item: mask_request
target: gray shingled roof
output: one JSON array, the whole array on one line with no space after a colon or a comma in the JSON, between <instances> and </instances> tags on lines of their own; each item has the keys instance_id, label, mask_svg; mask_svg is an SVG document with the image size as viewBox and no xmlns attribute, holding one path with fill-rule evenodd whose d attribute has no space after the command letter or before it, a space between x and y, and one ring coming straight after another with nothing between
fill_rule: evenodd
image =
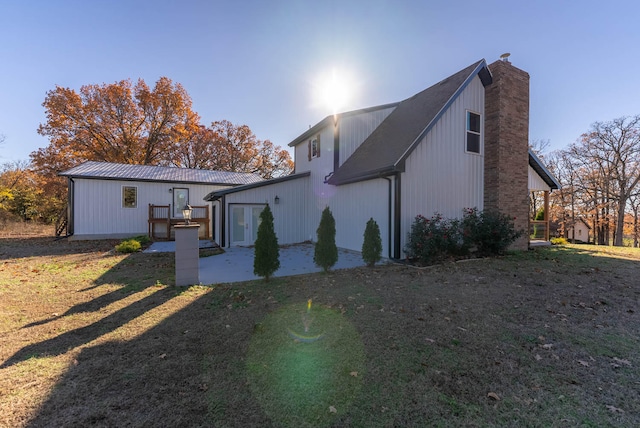
<instances>
[{"instance_id":1,"label":"gray shingled roof","mask_svg":"<svg viewBox=\"0 0 640 428\"><path fill-rule=\"evenodd\" d=\"M242 185L264 181L261 177L256 174L181 168L156 166L124 164L88 161L66 171L59 173L59 175L74 178L100 179L115 180L173 182L197 184L232 185Z\"/></svg>"},{"instance_id":2,"label":"gray shingled roof","mask_svg":"<svg viewBox=\"0 0 640 428\"><path fill-rule=\"evenodd\" d=\"M328 180L329 184L337 185L366 180L404 170L404 161L422 138L472 79L478 74L485 86L491 83L492 78L485 61L481 60L473 64L421 92L399 103L395 109L372 133L340 167Z\"/></svg>"}]
</instances>

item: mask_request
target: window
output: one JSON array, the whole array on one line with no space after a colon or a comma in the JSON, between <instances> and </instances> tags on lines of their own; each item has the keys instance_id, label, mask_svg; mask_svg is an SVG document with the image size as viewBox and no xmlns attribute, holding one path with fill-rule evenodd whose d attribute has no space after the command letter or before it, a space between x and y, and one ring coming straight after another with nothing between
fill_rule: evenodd
<instances>
[{"instance_id":1,"label":"window","mask_svg":"<svg viewBox=\"0 0 640 428\"><path fill-rule=\"evenodd\" d=\"M481 140L481 116L478 114L473 112L467 111L466 130L466 151L472 153L480 154L481 150L480 144Z\"/></svg>"},{"instance_id":2,"label":"window","mask_svg":"<svg viewBox=\"0 0 640 428\"><path fill-rule=\"evenodd\" d=\"M316 135L316 136L309 140L308 144L309 156L308 155L309 161L314 158L320 157L321 152L320 143L320 134Z\"/></svg>"},{"instance_id":3,"label":"window","mask_svg":"<svg viewBox=\"0 0 640 428\"><path fill-rule=\"evenodd\" d=\"M133 186L122 186L122 208L137 208L137 187Z\"/></svg>"},{"instance_id":4,"label":"window","mask_svg":"<svg viewBox=\"0 0 640 428\"><path fill-rule=\"evenodd\" d=\"M173 188L173 206L174 210L173 215L174 218L182 218L182 211L189 203L189 188Z\"/></svg>"}]
</instances>

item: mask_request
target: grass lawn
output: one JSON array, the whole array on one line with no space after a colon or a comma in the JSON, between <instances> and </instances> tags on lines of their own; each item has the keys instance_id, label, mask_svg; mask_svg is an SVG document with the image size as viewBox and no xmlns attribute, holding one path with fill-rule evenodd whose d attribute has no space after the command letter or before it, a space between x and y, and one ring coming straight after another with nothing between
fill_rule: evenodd
<instances>
[{"instance_id":1,"label":"grass lawn","mask_svg":"<svg viewBox=\"0 0 640 428\"><path fill-rule=\"evenodd\" d=\"M113 241L70 242L25 236L18 238L0 238L0 427L119 426L313 427L486 426L640 426L640 250L581 246L543 248L498 258L443 264L424 269L394 265L241 283L178 289L173 286L174 269L173 254L115 254Z\"/></svg>"}]
</instances>

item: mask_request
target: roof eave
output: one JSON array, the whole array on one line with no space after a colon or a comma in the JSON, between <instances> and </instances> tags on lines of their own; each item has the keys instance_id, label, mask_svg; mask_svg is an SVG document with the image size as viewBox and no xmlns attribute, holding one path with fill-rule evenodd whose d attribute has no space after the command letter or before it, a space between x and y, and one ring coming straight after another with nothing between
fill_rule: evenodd
<instances>
[{"instance_id":1,"label":"roof eave","mask_svg":"<svg viewBox=\"0 0 640 428\"><path fill-rule=\"evenodd\" d=\"M310 138L320 130L325 127L333 124L336 117L341 119L342 118L355 115L397 106L400 102L391 103L359 109L328 116L306 131L287 145L290 147L294 147Z\"/></svg>"},{"instance_id":2,"label":"roof eave","mask_svg":"<svg viewBox=\"0 0 640 428\"><path fill-rule=\"evenodd\" d=\"M274 184L306 177L310 175L310 171L300 173L287 175L287 176L275 178L258 182L242 185L231 188L219 190L211 192L204 197L203 200L210 202L216 201L225 195L242 191Z\"/></svg>"},{"instance_id":3,"label":"roof eave","mask_svg":"<svg viewBox=\"0 0 640 428\"><path fill-rule=\"evenodd\" d=\"M386 177L397 173L402 171L393 166L385 167L363 173L356 176L343 178L337 177L337 179L335 175L329 178L327 181L328 184L337 186L359 182L373 179Z\"/></svg>"},{"instance_id":4,"label":"roof eave","mask_svg":"<svg viewBox=\"0 0 640 428\"><path fill-rule=\"evenodd\" d=\"M556 190L561 188L561 184L559 182L554 176L544 165L531 149L528 150L529 158L529 164L541 177L545 182L552 190Z\"/></svg>"}]
</instances>

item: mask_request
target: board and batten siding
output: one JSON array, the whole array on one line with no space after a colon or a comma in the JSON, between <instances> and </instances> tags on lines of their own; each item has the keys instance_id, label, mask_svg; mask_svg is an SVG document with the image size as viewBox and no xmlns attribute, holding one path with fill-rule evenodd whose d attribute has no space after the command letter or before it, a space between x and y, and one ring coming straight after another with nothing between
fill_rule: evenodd
<instances>
[{"instance_id":1,"label":"board and batten siding","mask_svg":"<svg viewBox=\"0 0 640 428\"><path fill-rule=\"evenodd\" d=\"M86 239L108 237L119 237L139 235L146 235L148 231L148 204L161 205L173 205L173 193L168 190L175 188L189 188L189 201L191 205L209 205L211 217L211 206L202 199L212 191L229 187L200 184L169 183L157 182L142 182L118 180L103 180L74 178L74 205L73 209L74 233L73 239ZM133 208L124 208L122 204L122 189L125 186L137 187L137 206Z\"/></svg>"},{"instance_id":2,"label":"board and batten siding","mask_svg":"<svg viewBox=\"0 0 640 428\"><path fill-rule=\"evenodd\" d=\"M388 257L389 227L389 182L383 178L365 181L333 187L334 191L331 196L320 201L311 209L311 213L309 217L313 234L311 240L317 241L316 231L319 225L321 214L325 207L329 206L336 223L336 245L340 248L361 252L363 239L367 221L372 218L377 222L380 229L383 249L382 256Z\"/></svg>"},{"instance_id":3,"label":"board and batten siding","mask_svg":"<svg viewBox=\"0 0 640 428\"><path fill-rule=\"evenodd\" d=\"M528 187L529 191L551 191L550 187L530 165L528 167Z\"/></svg>"},{"instance_id":4,"label":"board and batten siding","mask_svg":"<svg viewBox=\"0 0 640 428\"><path fill-rule=\"evenodd\" d=\"M405 164L405 171L401 179L401 242L404 247L411 226L416 215L421 214L428 218L437 212L446 218L461 218L464 208L474 208L483 209L484 153L484 88L477 75L459 95L408 157ZM466 153L466 118L467 110L481 114L481 147L480 154Z\"/></svg>"},{"instance_id":5,"label":"board and batten siding","mask_svg":"<svg viewBox=\"0 0 640 428\"><path fill-rule=\"evenodd\" d=\"M396 107L390 107L388 108L346 116L339 119L339 141L340 147L339 158L339 165L342 165Z\"/></svg>"},{"instance_id":6,"label":"board and batten siding","mask_svg":"<svg viewBox=\"0 0 640 428\"><path fill-rule=\"evenodd\" d=\"M296 179L254 188L225 195L227 225L230 224L231 218L230 205L248 205L269 203L274 217L274 228L280 245L299 243L307 240L308 233L306 226L306 220L311 189L310 184L310 177L302 177ZM227 238L225 242L230 246L229 226L224 226L228 228L225 232ZM274 203L276 195L280 199L278 204Z\"/></svg>"}]
</instances>

